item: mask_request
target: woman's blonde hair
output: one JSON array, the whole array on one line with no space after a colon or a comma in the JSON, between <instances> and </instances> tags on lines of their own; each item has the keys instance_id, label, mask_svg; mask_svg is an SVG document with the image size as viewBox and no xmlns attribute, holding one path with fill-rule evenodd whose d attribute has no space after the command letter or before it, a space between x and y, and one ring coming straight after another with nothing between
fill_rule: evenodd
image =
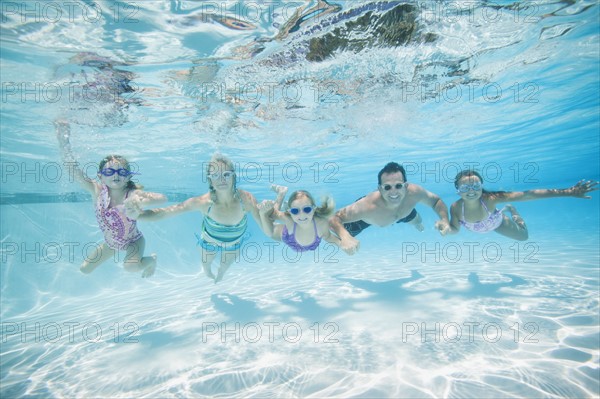
<instances>
[{"instance_id":1,"label":"woman's blonde hair","mask_svg":"<svg viewBox=\"0 0 600 399\"><path fill-rule=\"evenodd\" d=\"M234 173L233 177L233 194L236 199L240 199L239 193L237 187L237 176L235 172L235 167L233 163L229 158L224 155L219 153L215 153L212 157L207 166L206 172L210 195L211 200L216 203L217 199L216 190L215 190L210 177L211 173L211 169L217 168L217 173L222 173L226 171L230 171ZM224 170L220 170L221 168L215 165L220 163L225 166Z\"/></svg>"}]
</instances>

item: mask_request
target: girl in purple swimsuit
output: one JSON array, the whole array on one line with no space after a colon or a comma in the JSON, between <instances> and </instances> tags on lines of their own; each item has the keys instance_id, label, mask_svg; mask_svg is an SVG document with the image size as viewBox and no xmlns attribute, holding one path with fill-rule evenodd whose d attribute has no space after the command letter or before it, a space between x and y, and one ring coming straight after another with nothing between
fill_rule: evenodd
<instances>
[{"instance_id":1,"label":"girl in purple swimsuit","mask_svg":"<svg viewBox=\"0 0 600 399\"><path fill-rule=\"evenodd\" d=\"M278 193L278 199L274 201L265 200L259 206L259 210L263 229L268 236L281 241L297 252L313 251L317 249L322 239L339 246L340 241L338 237L332 234L329 229L329 218L333 215L335 208L333 200L329 197L318 207L310 193L306 191L296 191L292 193L287 203L288 207L284 213L279 210L288 187L274 186L274 190ZM274 224L274 220L279 220L281 224Z\"/></svg>"},{"instance_id":2,"label":"girl in purple swimsuit","mask_svg":"<svg viewBox=\"0 0 600 399\"><path fill-rule=\"evenodd\" d=\"M524 201L557 197L572 197L590 199L585 194L597 189L598 182L582 180L572 187L567 189L538 189L521 192L487 191L483 189L483 179L480 174L472 170L464 170L455 177L455 186L461 199L453 203L450 209L450 224L452 233L457 233L462 226L469 230L479 233L485 233L493 231L516 240L526 240L528 236L528 231L524 221L513 205L506 205L501 210L496 209L496 204L511 201ZM512 214L510 219L503 213L506 209Z\"/></svg>"},{"instance_id":3,"label":"girl in purple swimsuit","mask_svg":"<svg viewBox=\"0 0 600 399\"><path fill-rule=\"evenodd\" d=\"M92 272L101 264L113 256L119 251L126 251L123 264L125 270L131 272L142 272L142 277L149 277L154 273L156 266L156 258L154 254L144 257L145 239L137 227L136 220L127 216L139 213L139 209L134 209L141 204L152 204L166 201L166 197L161 194L145 192L131 180L131 176L136 173L130 171L130 166L126 159L117 155L109 155L100 162L98 173L99 183L88 178L81 169L77 167L70 147L70 125L64 121L57 121L55 125L58 139L63 158L66 164L74 165L74 176L83 187L92 194L95 206L96 217L100 228L103 233L105 241L95 247L94 251L86 258L80 268L81 272L87 274Z\"/></svg>"}]
</instances>

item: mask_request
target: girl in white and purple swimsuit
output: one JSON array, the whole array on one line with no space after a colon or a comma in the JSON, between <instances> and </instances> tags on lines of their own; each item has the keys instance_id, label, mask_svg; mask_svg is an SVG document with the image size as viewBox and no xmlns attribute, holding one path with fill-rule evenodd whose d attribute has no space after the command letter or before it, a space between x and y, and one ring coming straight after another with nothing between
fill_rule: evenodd
<instances>
[{"instance_id":1,"label":"girl in white and purple swimsuit","mask_svg":"<svg viewBox=\"0 0 600 399\"><path fill-rule=\"evenodd\" d=\"M491 192L483 189L483 178L479 173L473 170L464 170L455 177L455 187L461 199L453 203L450 208L450 223L452 233L457 233L462 226L471 231L479 233L487 233L493 231L516 240L526 240L528 236L528 231L524 221L514 207L508 204L500 210L496 209L497 204L512 201L524 201L557 197L572 197L590 199L585 194L596 189L598 182L582 180L572 187L567 189L538 189L521 192L511 192L499 191ZM503 213L506 209L512 214L510 219Z\"/></svg>"},{"instance_id":2,"label":"girl in white and purple swimsuit","mask_svg":"<svg viewBox=\"0 0 600 399\"><path fill-rule=\"evenodd\" d=\"M297 252L315 251L323 239L339 246L340 239L330 232L328 219L333 215L335 206L332 199L328 198L318 207L310 193L302 190L293 192L288 200L286 212L280 212L279 207L287 191L286 187L274 186L274 190L279 193L277 201L263 201L259 207L263 230L268 236L284 243ZM274 220L282 222L274 225Z\"/></svg>"},{"instance_id":3,"label":"girl in white and purple swimsuit","mask_svg":"<svg viewBox=\"0 0 600 399\"><path fill-rule=\"evenodd\" d=\"M144 192L131 180L131 176L135 174L126 159L117 155L109 155L100 162L98 172L99 182L89 179L80 168L76 167L70 144L70 125L64 121L55 122L60 147L64 160L74 166L74 176L85 189L91 193L95 204L95 211L97 220L105 241L97 245L92 253L87 256L80 268L83 273L91 273L101 264L113 256L119 251L126 251L123 261L124 270L131 272L142 272L142 277L149 277L154 273L156 266L156 255L143 256L145 247L145 239L138 229L136 220L128 216L134 217L141 211L138 207L142 204L158 203L166 201L166 196L156 193Z\"/></svg>"}]
</instances>

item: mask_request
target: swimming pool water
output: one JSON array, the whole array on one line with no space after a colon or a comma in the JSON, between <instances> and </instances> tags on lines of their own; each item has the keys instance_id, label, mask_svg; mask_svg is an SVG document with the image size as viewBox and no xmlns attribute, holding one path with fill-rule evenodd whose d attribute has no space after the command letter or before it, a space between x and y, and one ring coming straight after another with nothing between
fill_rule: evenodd
<instances>
[{"instance_id":1,"label":"swimming pool water","mask_svg":"<svg viewBox=\"0 0 600 399\"><path fill-rule=\"evenodd\" d=\"M266 238L251 221L251 238L223 281L215 285L201 274L195 236L203 220L199 213L139 225L147 240L146 252L156 252L160 266L151 280L124 272L118 262L108 262L88 276L77 270L90 245L101 239L89 197L73 182L59 156L52 122L60 116L72 121L74 154L91 172L100 158L115 151L126 156L141 173L137 178L147 190L165 193L172 204L206 191L205 165L216 150L236 161L241 186L260 199L272 198L271 182L334 197L338 208L375 189L377 172L390 160L403 163L410 181L437 193L449 205L457 199L452 180L459 169L474 166L482 172L490 189L568 188L582 178L599 180L598 9L597 2L410 2L413 11L400 22L415 22L409 41L395 47L381 31L400 2L337 2L342 9L304 21L287 37L281 33L297 8L323 7L321 1L229 2L151 1L147 2L2 2L2 75L1 304L0 397L598 397L600 341L598 292L600 279L599 201L597 191L590 200L560 198L514 204L528 223L530 238L525 242L461 231L459 235L440 237L433 228L435 214L419 205L426 229L422 234L405 224L367 230L360 235L361 251L352 257L328 245L300 257ZM307 53L325 36L344 43L321 61L307 61Z\"/></svg>"}]
</instances>

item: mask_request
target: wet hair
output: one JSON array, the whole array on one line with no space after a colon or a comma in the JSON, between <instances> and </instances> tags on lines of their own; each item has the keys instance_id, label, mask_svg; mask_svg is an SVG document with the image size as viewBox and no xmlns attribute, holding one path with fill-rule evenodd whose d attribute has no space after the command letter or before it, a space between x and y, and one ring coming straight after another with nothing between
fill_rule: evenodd
<instances>
[{"instance_id":1,"label":"wet hair","mask_svg":"<svg viewBox=\"0 0 600 399\"><path fill-rule=\"evenodd\" d=\"M217 198L216 191L214 187L210 178L211 170L217 168L217 173L222 173L226 171L230 171L234 172L233 179L233 194L236 199L240 199L239 194L237 187L237 174L235 174L235 167L233 163L229 158L224 155L219 153L215 153L212 157L207 166L206 172L210 195L211 200L215 203L217 202ZM220 170L221 168L216 166L217 162L225 165L225 170Z\"/></svg>"},{"instance_id":2,"label":"wet hair","mask_svg":"<svg viewBox=\"0 0 600 399\"><path fill-rule=\"evenodd\" d=\"M126 158L122 156L118 155L108 155L100 161L98 169L98 174L102 171L107 163L112 162L116 162L120 164L125 170L131 171L130 165ZM129 190L141 189L144 187L138 184L137 184L130 179L125 187Z\"/></svg>"},{"instance_id":3,"label":"wet hair","mask_svg":"<svg viewBox=\"0 0 600 399\"><path fill-rule=\"evenodd\" d=\"M455 178L454 183L456 189L458 189L459 183L460 180L465 177L476 177L480 180L482 185L484 182L484 180L480 173L472 169L467 169L458 173ZM489 191L482 188L482 193L489 194L494 194L503 193L506 191Z\"/></svg>"},{"instance_id":4,"label":"wet hair","mask_svg":"<svg viewBox=\"0 0 600 399\"><path fill-rule=\"evenodd\" d=\"M381 177L384 173L386 174L390 174L394 173L401 172L404 180L406 183L406 180L407 182L405 169L402 166L395 162L389 162L389 163L385 165L383 169L378 173L378 183L380 186L381 182Z\"/></svg>"},{"instance_id":5,"label":"wet hair","mask_svg":"<svg viewBox=\"0 0 600 399\"><path fill-rule=\"evenodd\" d=\"M317 207L314 199L310 193L304 190L299 190L292 193L289 198L287 204L288 210L291 206L292 202L300 198L304 197L309 199L312 206L316 207L314 217L328 218L334 214L335 210L335 203L331 196L327 196L322 199L321 205Z\"/></svg>"},{"instance_id":6,"label":"wet hair","mask_svg":"<svg viewBox=\"0 0 600 399\"><path fill-rule=\"evenodd\" d=\"M464 177L478 177L483 185L484 180L482 176L476 171L471 169L467 169L460 172L456 175L454 182L455 188L459 189L458 188L460 180Z\"/></svg>"}]
</instances>

